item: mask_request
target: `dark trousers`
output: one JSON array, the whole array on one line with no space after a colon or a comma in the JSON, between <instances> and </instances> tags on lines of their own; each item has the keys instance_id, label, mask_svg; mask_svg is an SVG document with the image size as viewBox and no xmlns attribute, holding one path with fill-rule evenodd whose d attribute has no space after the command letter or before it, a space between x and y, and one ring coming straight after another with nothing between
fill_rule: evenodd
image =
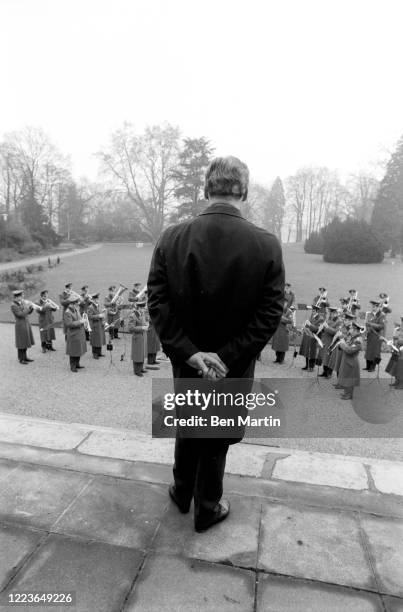
<instances>
[{"instance_id":1,"label":"dark trousers","mask_svg":"<svg viewBox=\"0 0 403 612\"><path fill-rule=\"evenodd\" d=\"M74 357L70 356L69 361L70 359L70 367L73 371L76 370L80 363L80 357Z\"/></svg>"},{"instance_id":2,"label":"dark trousers","mask_svg":"<svg viewBox=\"0 0 403 612\"><path fill-rule=\"evenodd\" d=\"M227 453L229 448L229 441L218 439L190 439L177 437L175 445L175 460L173 471L175 486L175 491L178 497L185 506L189 505L194 497L194 514L195 522L205 522L212 516L223 493L223 480Z\"/></svg>"},{"instance_id":3,"label":"dark trousers","mask_svg":"<svg viewBox=\"0 0 403 612\"><path fill-rule=\"evenodd\" d=\"M207 438L181 438L177 436L175 447L175 459L173 471L175 486L175 491L184 506L189 505L193 496L194 504L195 522L208 522L222 496L223 490L223 480L227 453L230 444L241 441L241 439ZM174 379L182 379L197 378L196 370L185 364L178 364L172 363ZM228 372L227 378L237 378L254 379L255 360L252 360L246 369L242 368L241 372L235 370Z\"/></svg>"},{"instance_id":4,"label":"dark trousers","mask_svg":"<svg viewBox=\"0 0 403 612\"><path fill-rule=\"evenodd\" d=\"M18 357L18 359L20 362L25 360L27 356L27 352L26 354L27 349L17 349Z\"/></svg>"},{"instance_id":5,"label":"dark trousers","mask_svg":"<svg viewBox=\"0 0 403 612\"><path fill-rule=\"evenodd\" d=\"M276 361L279 363L283 363L284 361L285 356L285 352L280 351L276 351Z\"/></svg>"},{"instance_id":6,"label":"dark trousers","mask_svg":"<svg viewBox=\"0 0 403 612\"><path fill-rule=\"evenodd\" d=\"M156 353L148 353L147 358L147 363L150 365L154 365L157 363L156 360Z\"/></svg>"}]
</instances>

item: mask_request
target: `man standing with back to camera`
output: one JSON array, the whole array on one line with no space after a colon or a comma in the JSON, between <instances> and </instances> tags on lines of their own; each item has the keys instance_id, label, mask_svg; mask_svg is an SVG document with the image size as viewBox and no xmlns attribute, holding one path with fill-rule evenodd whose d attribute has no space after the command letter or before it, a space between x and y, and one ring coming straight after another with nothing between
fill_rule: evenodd
<instances>
[{"instance_id":1,"label":"man standing with back to camera","mask_svg":"<svg viewBox=\"0 0 403 612\"><path fill-rule=\"evenodd\" d=\"M247 221L242 214L248 191L249 173L247 166L234 156L214 159L207 169L205 181L205 197L210 202L205 211L194 219L169 227L162 235L154 251L148 281L148 305L150 315L165 352L171 360L174 379L198 378L199 373L208 378L228 378L253 379L256 359L277 328L283 311L284 289L284 271L280 244L275 236ZM229 501L221 500L226 456L230 443L240 441L221 438L184 438L177 434L175 448L174 483L169 490L169 494L182 513L188 512L193 497L195 530L201 532L226 518L229 512Z\"/></svg>"}]
</instances>

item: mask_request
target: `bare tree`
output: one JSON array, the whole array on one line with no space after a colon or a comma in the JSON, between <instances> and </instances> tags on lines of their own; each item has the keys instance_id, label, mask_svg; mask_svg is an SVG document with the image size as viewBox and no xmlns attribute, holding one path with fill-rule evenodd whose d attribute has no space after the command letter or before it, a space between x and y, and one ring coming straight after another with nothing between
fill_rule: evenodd
<instances>
[{"instance_id":1,"label":"bare tree","mask_svg":"<svg viewBox=\"0 0 403 612\"><path fill-rule=\"evenodd\" d=\"M103 171L112 179L112 185L119 191L124 192L132 203L135 211L141 213L141 223L144 230L153 241L157 240L164 226L169 207L173 204L173 199L175 187L173 172L178 160L179 142L179 129L168 124L161 126L147 127L143 134L137 135L131 125L127 123L112 135L108 150L99 152L97 156L101 161Z\"/></svg>"}]
</instances>

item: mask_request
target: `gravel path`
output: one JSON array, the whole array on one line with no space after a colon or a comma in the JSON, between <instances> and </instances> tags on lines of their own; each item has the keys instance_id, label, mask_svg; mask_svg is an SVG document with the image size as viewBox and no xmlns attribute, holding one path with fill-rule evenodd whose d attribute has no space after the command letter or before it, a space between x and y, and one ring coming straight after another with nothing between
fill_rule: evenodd
<instances>
[{"instance_id":1,"label":"gravel path","mask_svg":"<svg viewBox=\"0 0 403 612\"><path fill-rule=\"evenodd\" d=\"M80 249L75 249L71 251L62 251L59 253L44 254L39 256L19 260L10 262L0 263L0 273L10 270L23 268L28 265L45 263L47 266L48 256L54 259L58 256L62 259L96 250L100 248L103 244L96 244Z\"/></svg>"},{"instance_id":2,"label":"gravel path","mask_svg":"<svg viewBox=\"0 0 403 612\"><path fill-rule=\"evenodd\" d=\"M18 363L14 346L14 325L0 323L0 370L2 374L0 382L0 411L42 418L151 432L151 378L171 378L170 362L161 362L159 371L150 371L141 379L133 375L130 357L130 336L125 336L114 343L113 365L110 361L110 352L105 359L93 360L90 351L81 359L85 369L73 375L68 368L68 358L65 354L64 338L60 329L56 329L55 353L41 354L38 327L34 327L34 335L37 343L28 353L36 361L24 367ZM304 398L301 391L301 382L308 377L300 371L301 364L298 359L293 366L276 367L272 364L273 352L267 348L263 355L263 364L257 364L256 377L290 379L290 392L296 406L301 406L301 419L304 410L314 414L326 413L331 424L334 415L354 425L353 414L350 403L340 401L329 382L320 380L319 384L308 374L312 383L308 406L304 404ZM388 459L403 459L403 440L396 438L319 438L305 439L275 438L265 439L247 440L247 442L282 447ZM373 388L375 393L381 388L375 381ZM370 378L365 371L363 378Z\"/></svg>"}]
</instances>

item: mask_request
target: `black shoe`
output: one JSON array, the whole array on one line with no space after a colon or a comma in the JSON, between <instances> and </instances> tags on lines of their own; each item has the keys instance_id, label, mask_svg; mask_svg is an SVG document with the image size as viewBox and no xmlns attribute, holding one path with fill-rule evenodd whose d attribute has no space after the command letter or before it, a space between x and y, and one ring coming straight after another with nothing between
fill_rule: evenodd
<instances>
[{"instance_id":1,"label":"black shoe","mask_svg":"<svg viewBox=\"0 0 403 612\"><path fill-rule=\"evenodd\" d=\"M84 369L85 367L86 366L78 365L75 367L78 369Z\"/></svg>"},{"instance_id":2,"label":"black shoe","mask_svg":"<svg viewBox=\"0 0 403 612\"><path fill-rule=\"evenodd\" d=\"M280 363L280 361L276 359L277 360L273 360L273 363Z\"/></svg>"},{"instance_id":3,"label":"black shoe","mask_svg":"<svg viewBox=\"0 0 403 612\"><path fill-rule=\"evenodd\" d=\"M146 367L146 369L151 370L159 370L160 368L159 366L152 364L148 364Z\"/></svg>"},{"instance_id":4,"label":"black shoe","mask_svg":"<svg viewBox=\"0 0 403 612\"><path fill-rule=\"evenodd\" d=\"M71 372L76 373L77 373L77 370L75 366L71 366Z\"/></svg>"},{"instance_id":5,"label":"black shoe","mask_svg":"<svg viewBox=\"0 0 403 612\"><path fill-rule=\"evenodd\" d=\"M24 360L25 361L28 363L31 362L35 361L34 360L26 357Z\"/></svg>"},{"instance_id":6,"label":"black shoe","mask_svg":"<svg viewBox=\"0 0 403 612\"><path fill-rule=\"evenodd\" d=\"M143 377L145 375L141 372L135 372L135 375L139 377Z\"/></svg>"},{"instance_id":7,"label":"black shoe","mask_svg":"<svg viewBox=\"0 0 403 612\"><path fill-rule=\"evenodd\" d=\"M214 515L206 522L201 522L195 521L195 531L198 533L204 532L214 525L226 519L229 514L230 508L230 504L228 500L222 500L218 505L218 507Z\"/></svg>"},{"instance_id":8,"label":"black shoe","mask_svg":"<svg viewBox=\"0 0 403 612\"><path fill-rule=\"evenodd\" d=\"M97 354L93 354L93 358L95 359L99 359L99 356Z\"/></svg>"},{"instance_id":9,"label":"black shoe","mask_svg":"<svg viewBox=\"0 0 403 612\"><path fill-rule=\"evenodd\" d=\"M368 367L365 367L361 369L364 371L368 371Z\"/></svg>"},{"instance_id":10,"label":"black shoe","mask_svg":"<svg viewBox=\"0 0 403 612\"><path fill-rule=\"evenodd\" d=\"M190 506L190 502L186 504L180 501L178 497L176 496L175 487L174 485L169 485L169 491L168 489L169 495L172 500L176 505L180 511L181 513L185 514L189 512Z\"/></svg>"},{"instance_id":11,"label":"black shoe","mask_svg":"<svg viewBox=\"0 0 403 612\"><path fill-rule=\"evenodd\" d=\"M308 367L306 366L304 367L302 367L301 370L308 370Z\"/></svg>"},{"instance_id":12,"label":"black shoe","mask_svg":"<svg viewBox=\"0 0 403 612\"><path fill-rule=\"evenodd\" d=\"M41 350L42 350L42 353L46 353L47 349L43 347Z\"/></svg>"},{"instance_id":13,"label":"black shoe","mask_svg":"<svg viewBox=\"0 0 403 612\"><path fill-rule=\"evenodd\" d=\"M29 363L27 361L23 360L19 360L20 363L24 365L26 365Z\"/></svg>"},{"instance_id":14,"label":"black shoe","mask_svg":"<svg viewBox=\"0 0 403 612\"><path fill-rule=\"evenodd\" d=\"M105 355L101 353L101 354L98 355L98 357L105 357Z\"/></svg>"},{"instance_id":15,"label":"black shoe","mask_svg":"<svg viewBox=\"0 0 403 612\"><path fill-rule=\"evenodd\" d=\"M52 347L48 347L48 350L53 352L57 352L55 351L57 350Z\"/></svg>"},{"instance_id":16,"label":"black shoe","mask_svg":"<svg viewBox=\"0 0 403 612\"><path fill-rule=\"evenodd\" d=\"M319 374L318 377L325 377L326 379L327 375L326 373L321 373L323 374Z\"/></svg>"}]
</instances>

